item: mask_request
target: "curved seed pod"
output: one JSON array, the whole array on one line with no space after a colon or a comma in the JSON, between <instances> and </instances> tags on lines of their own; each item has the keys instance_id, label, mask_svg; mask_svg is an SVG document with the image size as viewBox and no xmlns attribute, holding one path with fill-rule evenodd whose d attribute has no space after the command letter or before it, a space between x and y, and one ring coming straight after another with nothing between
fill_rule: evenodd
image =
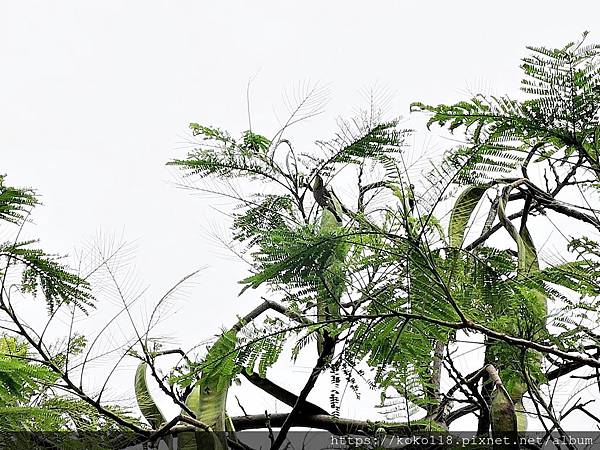
<instances>
[{"instance_id":1,"label":"curved seed pod","mask_svg":"<svg viewBox=\"0 0 600 450\"><path fill-rule=\"evenodd\" d=\"M207 383L200 380L193 389L186 400L186 404L195 414L198 420L210 426L214 433L201 431L180 433L178 436L179 450L227 450L224 432L226 429L226 414L225 410L227 394L228 389L218 390L215 383Z\"/></svg>"},{"instance_id":2,"label":"curved seed pod","mask_svg":"<svg viewBox=\"0 0 600 450\"><path fill-rule=\"evenodd\" d=\"M514 404L508 392L504 387L500 378L494 366L488 365L486 369L495 385L492 395L490 408L492 433L494 439L493 450L519 450L519 441L517 423L517 417Z\"/></svg>"},{"instance_id":3,"label":"curved seed pod","mask_svg":"<svg viewBox=\"0 0 600 450\"><path fill-rule=\"evenodd\" d=\"M220 389L218 388L219 380L214 378L206 380L202 380L195 386L185 404L196 414L197 419L206 424L215 431L225 431L226 416L225 409L228 390L228 386Z\"/></svg>"},{"instance_id":4,"label":"curved seed pod","mask_svg":"<svg viewBox=\"0 0 600 450\"><path fill-rule=\"evenodd\" d=\"M537 253L530 234L526 226L520 233L506 216L505 209L511 192L515 184L504 187L503 192L498 204L498 216L499 220L517 244L518 256L518 265L519 273L525 274L533 270L538 270L539 268Z\"/></svg>"},{"instance_id":5,"label":"curved seed pod","mask_svg":"<svg viewBox=\"0 0 600 450\"><path fill-rule=\"evenodd\" d=\"M499 200L498 207L498 217L500 222L508 232L517 245L518 257L518 272L519 276L526 276L531 272L539 270L539 262L537 252L531 236L526 226L519 231L517 229L507 217L505 209L508 202L511 191L523 181L520 180L505 187ZM522 398L527 389L526 381L522 380L519 382L513 382L511 388L508 392L518 411L517 415L518 427L519 431L526 431L527 427L527 416L523 412ZM531 290L531 299L533 299L527 308L542 319L547 315L547 297L537 290ZM539 360L541 364L542 356L539 355Z\"/></svg>"},{"instance_id":6,"label":"curved seed pod","mask_svg":"<svg viewBox=\"0 0 600 450\"><path fill-rule=\"evenodd\" d=\"M488 188L487 186L468 186L457 199L452 210L448 229L449 241L451 247L460 248L464 240L466 229L473 212Z\"/></svg>"},{"instance_id":7,"label":"curved seed pod","mask_svg":"<svg viewBox=\"0 0 600 450\"><path fill-rule=\"evenodd\" d=\"M153 428L157 429L166 419L154 401L149 391L147 383L147 363L143 361L137 367L135 378L135 393L138 406L144 417Z\"/></svg>"},{"instance_id":8,"label":"curved seed pod","mask_svg":"<svg viewBox=\"0 0 600 450\"><path fill-rule=\"evenodd\" d=\"M518 400L514 402L515 413L516 417L517 425L517 432L526 432L528 423L527 416L522 400L523 396L521 396Z\"/></svg>"}]
</instances>

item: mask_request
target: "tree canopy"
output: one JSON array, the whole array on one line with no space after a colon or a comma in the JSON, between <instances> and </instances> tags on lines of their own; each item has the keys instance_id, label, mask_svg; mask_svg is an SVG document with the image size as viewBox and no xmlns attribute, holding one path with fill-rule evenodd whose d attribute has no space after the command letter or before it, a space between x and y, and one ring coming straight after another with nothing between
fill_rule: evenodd
<instances>
[{"instance_id":1,"label":"tree canopy","mask_svg":"<svg viewBox=\"0 0 600 450\"><path fill-rule=\"evenodd\" d=\"M58 308L92 309L96 304L88 280L36 246L36 242L19 240L20 229L37 200L32 190L9 187L0 178L0 221L14 227L16 239L0 245L2 285L0 308L8 324L0 353L0 401L2 429L61 430L127 432L133 441L189 448L249 448L239 431L268 428L271 450L283 448L292 427L311 427L339 434L415 433L429 431L451 434L454 421L471 415L480 435L515 437L534 422L564 438L569 435L562 422L570 415L581 414L589 421L600 422L585 401L575 399L560 412L554 404L554 392L577 375L596 385L600 351L597 334L600 263L598 197L600 186L600 45L586 43L585 37L558 49L531 47L522 62L522 92L516 96L477 95L452 105L412 104L412 113L428 115L427 127L455 133L463 143L448 149L428 170L416 175L407 165L405 155L413 131L402 127L400 118L386 118L374 103L356 117L339 121L339 129L330 141L317 141L313 151L297 148L287 135L291 126L318 113L319 88L308 90L282 128L270 138L248 129L237 136L214 126L189 124L197 145L187 155L167 162L188 177L203 181L208 190L238 201L230 227L236 247L252 263L252 274L239 282L241 293L260 288L263 301L219 336L199 360L182 350L151 346L151 327L123 354L140 360L132 380L143 421L121 407L106 404L73 381L70 355L81 354L89 342L70 333L62 349L51 348L12 308L12 285L24 294L44 297L51 318ZM287 413L232 416L226 410L229 388L237 380L249 382L290 407ZM357 392L367 387L378 391L390 416L379 422L340 417L340 386L344 382ZM293 360L302 352L316 352L315 363L303 385L290 393L268 375L286 346L291 347ZM458 351L466 338L483 347L477 369L464 374L457 365ZM328 410L307 400L318 379L329 375L332 379ZM178 417L166 417L150 393L149 383L157 383L165 397L181 408ZM181 361L165 376L156 371L156 360L167 353L181 355ZM560 252L552 254L543 247L549 228L561 236Z\"/></svg>"}]
</instances>

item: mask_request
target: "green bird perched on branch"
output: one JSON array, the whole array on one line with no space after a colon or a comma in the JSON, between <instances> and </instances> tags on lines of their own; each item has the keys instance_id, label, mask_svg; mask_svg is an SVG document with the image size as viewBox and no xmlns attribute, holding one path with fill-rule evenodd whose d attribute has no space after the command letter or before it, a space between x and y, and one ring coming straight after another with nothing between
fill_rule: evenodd
<instances>
[{"instance_id":1,"label":"green bird perched on branch","mask_svg":"<svg viewBox=\"0 0 600 450\"><path fill-rule=\"evenodd\" d=\"M336 199L334 198L335 194L331 195L333 194L326 187L322 178L319 174L316 174L314 182L312 188L313 195L318 205L327 210L334 216L337 222L341 223L342 221L338 208L336 208Z\"/></svg>"}]
</instances>

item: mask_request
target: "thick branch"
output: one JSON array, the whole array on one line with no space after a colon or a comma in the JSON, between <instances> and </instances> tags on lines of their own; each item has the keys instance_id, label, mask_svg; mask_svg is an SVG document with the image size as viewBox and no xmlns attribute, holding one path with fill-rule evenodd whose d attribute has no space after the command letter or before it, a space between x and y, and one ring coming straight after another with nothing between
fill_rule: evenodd
<instances>
[{"instance_id":1,"label":"thick branch","mask_svg":"<svg viewBox=\"0 0 600 450\"><path fill-rule=\"evenodd\" d=\"M291 407L293 407L298 401L298 397L294 394L279 386L267 379L260 377L257 373L248 374L244 371L242 371L242 375L251 383L282 402ZM299 404L299 412L303 414L314 415L329 415L329 413L320 407L306 400Z\"/></svg>"},{"instance_id":2,"label":"thick branch","mask_svg":"<svg viewBox=\"0 0 600 450\"><path fill-rule=\"evenodd\" d=\"M553 210L562 214L579 220L589 224L593 226L600 231L600 221L594 217L577 210L569 207L562 203L556 201L552 201L544 204L546 208Z\"/></svg>"},{"instance_id":3,"label":"thick branch","mask_svg":"<svg viewBox=\"0 0 600 450\"><path fill-rule=\"evenodd\" d=\"M199 429L206 431L212 431L209 426L199 421L188 416L182 415L178 415L166 423L159 429L150 436L149 442L153 443L162 437L170 433L171 430L180 422L186 423L193 426L194 428Z\"/></svg>"},{"instance_id":4,"label":"thick branch","mask_svg":"<svg viewBox=\"0 0 600 450\"><path fill-rule=\"evenodd\" d=\"M335 348L335 339L326 335L323 341L323 348L315 366L312 371L304 387L300 393L294 406L283 423L275 441L271 447L271 450L278 450L284 442L288 432L293 425L294 421L300 414L300 409L310 392L311 392L319 377L326 367L334 352Z\"/></svg>"},{"instance_id":5,"label":"thick branch","mask_svg":"<svg viewBox=\"0 0 600 450\"><path fill-rule=\"evenodd\" d=\"M366 433L373 433L375 428L381 427L385 429L389 434L408 435L412 432L426 428L426 425L395 423L382 423L342 418L338 418L331 415L314 415L302 414L292 419L291 426L296 427L304 427L325 430L335 434ZM269 414L268 418L264 415L239 416L230 418L236 430L239 431L266 428L266 423L268 419L271 426L277 428L282 427L289 415L282 412L282 414Z\"/></svg>"}]
</instances>

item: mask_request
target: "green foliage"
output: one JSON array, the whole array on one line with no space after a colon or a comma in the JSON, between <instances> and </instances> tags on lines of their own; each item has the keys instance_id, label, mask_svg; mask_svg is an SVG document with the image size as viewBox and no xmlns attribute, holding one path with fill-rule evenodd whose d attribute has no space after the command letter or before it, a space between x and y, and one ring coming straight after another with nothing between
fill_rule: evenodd
<instances>
[{"instance_id":1,"label":"green foliage","mask_svg":"<svg viewBox=\"0 0 600 450\"><path fill-rule=\"evenodd\" d=\"M20 223L25 219L32 207L36 205L38 202L32 190L7 186L4 183L5 175L0 175L0 221L4 221L14 223Z\"/></svg>"},{"instance_id":2,"label":"green foliage","mask_svg":"<svg viewBox=\"0 0 600 450\"><path fill-rule=\"evenodd\" d=\"M328 153L331 157L319 161L322 171L326 172L336 164L363 164L366 159L385 162L395 154L399 153L403 150L405 138L410 132L398 128L399 120L380 122L357 118L350 121L343 121L339 123L341 131L336 134L335 138L329 141L318 141L319 146Z\"/></svg>"},{"instance_id":3,"label":"green foliage","mask_svg":"<svg viewBox=\"0 0 600 450\"><path fill-rule=\"evenodd\" d=\"M86 306L91 306L94 299L90 291L89 283L74 273L65 265L58 262L61 258L56 255L49 254L42 250L31 247L37 240L17 241L0 243L0 259L4 267L0 272L6 281L10 268L16 266L20 269L21 277L20 290L24 293L29 293L35 296L39 291L43 295L50 311L54 310L57 304L73 304L84 310ZM4 185L4 176L0 176L0 221L21 224L31 209L38 203L36 198L31 190L11 187Z\"/></svg>"},{"instance_id":4,"label":"green foliage","mask_svg":"<svg viewBox=\"0 0 600 450\"><path fill-rule=\"evenodd\" d=\"M256 195L257 202L245 207L245 212L236 214L233 224L233 228L235 232L234 239L242 242L246 242L250 248L256 245L272 230L286 227L286 217L293 217L292 201L288 196L266 195Z\"/></svg>"},{"instance_id":5,"label":"green foliage","mask_svg":"<svg viewBox=\"0 0 600 450\"><path fill-rule=\"evenodd\" d=\"M75 355L80 355L86 348L88 342L85 336L74 332L71 336L64 339L65 344L63 349L56 349L53 358L53 362L57 368L63 371L68 370L67 364L69 360L69 357L73 357Z\"/></svg>"},{"instance_id":6,"label":"green foliage","mask_svg":"<svg viewBox=\"0 0 600 450\"><path fill-rule=\"evenodd\" d=\"M249 375L256 370L261 377L266 377L267 369L274 365L277 361L281 353L288 334L285 332L283 327L275 324L270 325L266 324L265 331L261 330L260 334L254 332L251 336L248 343L240 351L236 362L239 366L244 368ZM252 339L252 337L257 338L259 339Z\"/></svg>"},{"instance_id":7,"label":"green foliage","mask_svg":"<svg viewBox=\"0 0 600 450\"><path fill-rule=\"evenodd\" d=\"M263 288L289 308L286 319L268 317L261 323L246 324L231 348L218 340L204 361L192 367L178 382L190 385L210 381L207 391L222 393L236 373L235 363L263 376L279 358L286 340L296 339L291 358L315 341L320 355L325 336L337 344L330 365L332 376L331 405L337 412L342 375L354 390L360 377L373 389L397 391L408 412L427 412L427 420L444 421L461 381L450 351L460 344L456 329L468 329L469 336L483 332L487 358L497 366L510 401L519 405L528 387L543 384L548 365L561 363L527 347L552 345L570 354L596 348L591 316L596 317L600 250L590 238L573 238L569 245L577 261L544 261L534 224L550 211L600 228L594 207L560 201L557 194L575 187L596 193L598 177L600 87L598 61L600 46L578 43L555 50L531 48L533 55L523 60L525 100L481 95L450 105L413 104L412 109L431 114L428 125L437 124L466 137L466 145L449 150L421 181L406 167L403 151L407 131L399 129L397 120L386 120L367 114L340 123L340 130L330 141L317 141L318 152L296 154L282 130L271 140L246 130L238 140L220 129L192 124L193 133L203 139L199 148L189 153L186 159L170 161L189 175L260 182L254 194L245 186L233 223L234 239L246 245L243 251L251 258L252 274L241 281L244 290ZM440 373L450 373L458 387L450 393L441 393ZM460 390L477 410L482 406L473 392L477 385ZM481 228L474 214L478 207L487 209L487 219ZM212 350L221 356L214 372L206 365ZM465 242L469 226L482 232L472 243ZM508 233L509 241L489 240L497 231ZM496 196L489 203L481 200L487 194ZM452 198L451 211L443 210ZM488 409L479 414L483 422ZM371 371L359 369L364 363Z\"/></svg>"},{"instance_id":8,"label":"green foliage","mask_svg":"<svg viewBox=\"0 0 600 450\"><path fill-rule=\"evenodd\" d=\"M281 228L270 230L267 239L261 239L260 248L253 254L257 269L257 273L240 282L255 288L267 282L275 289L316 287L320 285L319 274L326 265L331 255L338 246L339 240L344 239L345 232L341 229L330 234L321 235L315 226L307 225L295 229Z\"/></svg>"},{"instance_id":9,"label":"green foliage","mask_svg":"<svg viewBox=\"0 0 600 450\"><path fill-rule=\"evenodd\" d=\"M44 410L57 412L61 417L60 427L53 430L80 431L84 437L86 433L90 433L90 438L94 438L94 433L97 433L95 438L102 438L102 432L106 433L110 433L114 432L113 438L124 440L121 442L116 441L111 445L120 445L127 442L128 437L133 440L133 433L125 427L117 423L100 412L92 405L80 399L66 396L50 396L44 400L42 406ZM128 408L116 405L104 405L105 409L134 425L141 426L142 422L135 418L132 411ZM105 442L107 448L115 448L109 446L109 442Z\"/></svg>"},{"instance_id":10,"label":"green foliage","mask_svg":"<svg viewBox=\"0 0 600 450\"><path fill-rule=\"evenodd\" d=\"M31 363L27 348L24 344L18 342L15 338L4 335L0 339L0 412L0 430L21 430L25 429L38 430L52 429L60 422L58 414L53 410L45 411L42 407L29 405L30 400L34 395L44 391L47 386L52 384L57 378L56 373L41 364Z\"/></svg>"},{"instance_id":11,"label":"green foliage","mask_svg":"<svg viewBox=\"0 0 600 450\"><path fill-rule=\"evenodd\" d=\"M505 97L477 95L468 101L462 101L452 105L432 106L414 102L411 110L432 112L428 125L436 124L447 127L451 132L460 129L464 131L470 143L469 147L451 152L445 161L458 171L458 180L466 184L483 182L503 176L517 168L524 159L523 154L535 147L540 161L551 157L560 151L567 155L578 154L598 169L597 154L594 150L597 146L598 111L600 107L600 68L597 57L600 52L600 45L585 45L583 40L577 44L571 43L559 49L549 49L542 47L528 47L532 55L523 59L522 69L525 75L521 90L532 97L522 102Z\"/></svg>"},{"instance_id":12,"label":"green foliage","mask_svg":"<svg viewBox=\"0 0 600 450\"><path fill-rule=\"evenodd\" d=\"M558 49L530 47L532 54L522 60L524 100L480 94L452 105L413 104L412 109L429 113L428 127L436 124L465 135L466 145L448 151L420 186L406 166L403 152L408 131L399 128L399 120L385 120L372 113L339 123L340 129L329 141L316 141L317 152L296 153L284 135L287 125L271 139L247 129L236 137L223 130L194 123L189 126L199 145L185 157L168 162L191 177L260 182L253 193L246 182L232 224L234 239L252 259L252 274L241 281L245 289L266 288L285 305L282 318L268 317L259 323L243 324L220 334L203 359L176 370L170 380L173 391L190 394L182 399L197 418L218 433L229 429L225 406L230 385L242 369L266 377L269 368L277 362L287 341L296 338L292 358L314 341L322 357L325 341L335 347L324 361L331 368L333 387L330 398L333 409L339 411L341 375L356 391L359 377L383 393L392 389L402 397L407 412L426 411L424 422L443 429L448 406L457 391L442 393L439 378L443 369L461 384L449 350L458 343L456 328L486 333L486 357L498 367L503 385L495 388L491 403L493 431L515 432L515 403L519 405L526 391L544 382L546 366L561 364L525 347L550 345L567 355L598 350L595 323L599 306L600 252L598 243L587 237L568 238L574 261L543 261L530 217L544 215L548 209L599 228L595 207L569 204L556 196L569 185L598 194L600 137L600 46L581 42ZM66 384L84 400L54 395L48 388L66 377L68 355L83 351L86 339L69 332L67 351L48 356L36 346L38 355L10 336L0 343L0 429L123 431L123 427L103 416L100 405ZM88 282L65 266L58 257L35 247L36 241L16 241L0 244L2 287L0 307L10 320L17 321L4 283L12 273L22 294L42 295L52 313L65 304L85 310L94 303ZM0 176L0 222L22 225L37 200L32 190L7 187ZM166 421L148 390L147 359L138 366L135 376L135 395L141 412L154 430ZM489 206L481 199L495 187L501 193L491 204L483 231L477 241L466 246L466 232L478 206ZM179 447L224 449L227 443L207 433L182 434ZM441 205L463 187L450 212L447 230ZM461 391L476 408L482 407L473 383ZM492 244L485 235L505 230L513 241ZM106 410L139 426L125 410L106 406ZM545 172L539 180L530 179L528 169L532 166ZM510 214L510 207L523 200L522 212ZM433 191L428 199L418 191ZM521 222L518 228L512 221L519 215ZM548 317L549 306L559 310ZM504 342L519 339L519 346Z\"/></svg>"},{"instance_id":13,"label":"green foliage","mask_svg":"<svg viewBox=\"0 0 600 450\"><path fill-rule=\"evenodd\" d=\"M23 267L20 287L22 292L31 294L35 296L38 292L42 293L51 313L58 304L74 304L84 311L87 306L92 306L93 296L88 282L77 275L69 271L68 267L59 262L60 257L48 254L40 249L30 248L36 241L31 240L22 242L0 244L0 257L5 259L8 263L13 262Z\"/></svg>"},{"instance_id":14,"label":"green foliage","mask_svg":"<svg viewBox=\"0 0 600 450\"><path fill-rule=\"evenodd\" d=\"M212 384L219 390L225 390L230 384L232 379L238 372L238 368L235 363L237 352L236 348L237 342L237 333L234 329L222 333L216 341L210 348L206 356L202 362L198 367L202 375L199 383L202 388L206 382Z\"/></svg>"},{"instance_id":15,"label":"green foliage","mask_svg":"<svg viewBox=\"0 0 600 450\"><path fill-rule=\"evenodd\" d=\"M242 144L242 148L248 151L255 152L265 152L269 147L271 143L270 140L263 136L254 133L248 130L243 133Z\"/></svg>"},{"instance_id":16,"label":"green foliage","mask_svg":"<svg viewBox=\"0 0 600 450\"><path fill-rule=\"evenodd\" d=\"M120 444L126 444L125 428L102 414L94 404L70 396L57 394L56 385L69 391L69 386L64 386L66 374L70 368L66 366L69 358L82 352L86 345L85 337L72 331L64 341L68 342L65 350L44 340L37 346L33 343L39 339L29 323L21 318L14 293L19 291L30 296L42 296L53 318L58 309L66 305L85 311L94 301L89 282L78 275L62 262L62 258L35 247L36 240L20 241L17 237L0 244L0 275L2 279L2 291L0 295L0 312L10 325L5 328L16 330L0 337L0 433L10 432L16 448L35 448L39 445L55 445L49 448L79 449L84 448L113 448L117 444L108 435L103 445L97 444L104 437L91 435L75 440L68 432L121 432ZM32 208L39 203L32 190L7 186L4 182L5 176L0 176L0 227L8 223L23 226ZM128 412L118 407L104 406L102 407L135 426L140 425ZM44 436L26 432L45 432ZM18 431L24 431L23 435L13 434ZM16 235L20 235L20 228L15 230ZM31 343L30 348L25 342Z\"/></svg>"},{"instance_id":17,"label":"green foliage","mask_svg":"<svg viewBox=\"0 0 600 450\"><path fill-rule=\"evenodd\" d=\"M199 136L202 140L201 146L188 154L185 160L173 160L167 164L182 168L189 175L196 175L202 177L206 177L211 175L226 178L245 176L266 180L271 180L277 176L276 168L270 163L265 153L269 145L269 140L261 136L248 131L244 132L241 140L237 141L227 133L216 128L208 127L193 123L189 125L195 136Z\"/></svg>"},{"instance_id":18,"label":"green foliage","mask_svg":"<svg viewBox=\"0 0 600 450\"><path fill-rule=\"evenodd\" d=\"M13 337L3 336L0 340L0 432L12 432L11 438L19 437L14 432L46 432L43 436L59 448L71 449L96 448L114 448L114 445L122 445L132 438L125 429L100 413L95 407L81 400L67 396L54 395L48 389L58 381L58 374L45 365L33 361L27 346ZM109 411L135 424L139 424L126 409L114 406L106 406ZM38 443L29 441L39 435L26 433L19 438L17 448L34 448ZM97 434L111 432L119 436L119 441L113 441L114 436ZM74 431L82 433L76 439L69 433ZM85 436L86 431L91 435ZM97 444L103 441L102 445Z\"/></svg>"}]
</instances>

